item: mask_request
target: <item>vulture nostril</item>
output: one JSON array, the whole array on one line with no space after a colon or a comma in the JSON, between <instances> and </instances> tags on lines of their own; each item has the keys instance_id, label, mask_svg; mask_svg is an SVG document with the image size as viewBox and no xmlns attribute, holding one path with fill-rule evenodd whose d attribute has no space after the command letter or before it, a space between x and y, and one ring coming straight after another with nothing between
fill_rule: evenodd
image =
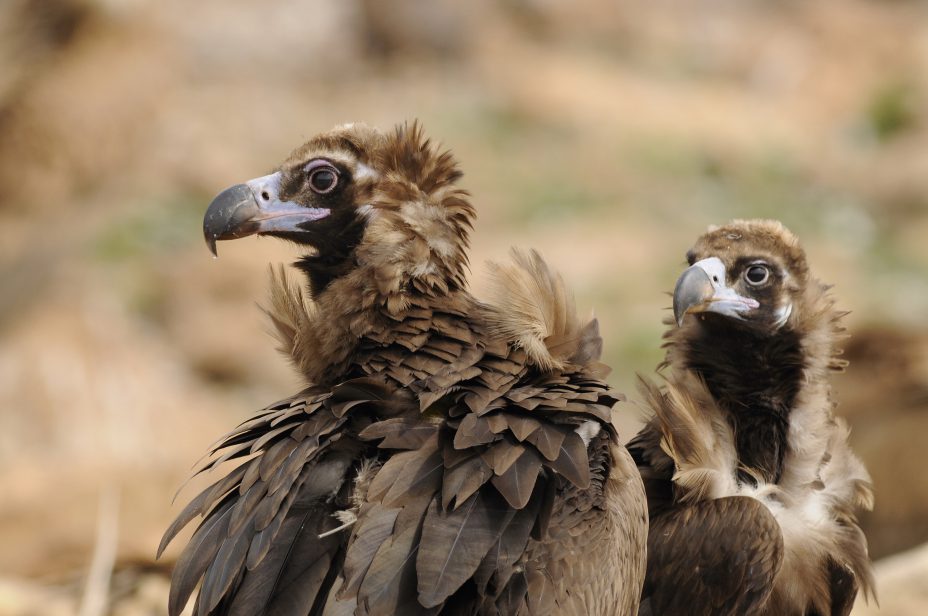
<instances>
[{"instance_id":1,"label":"vulture nostril","mask_svg":"<svg viewBox=\"0 0 928 616\"><path fill-rule=\"evenodd\" d=\"M719 281L718 276L713 276L712 280L714 281L712 282L718 283Z\"/></svg>"},{"instance_id":2,"label":"vulture nostril","mask_svg":"<svg viewBox=\"0 0 928 616\"><path fill-rule=\"evenodd\" d=\"M270 200L269 193L266 191L262 191L261 196L263 200L268 201Z\"/></svg>"}]
</instances>

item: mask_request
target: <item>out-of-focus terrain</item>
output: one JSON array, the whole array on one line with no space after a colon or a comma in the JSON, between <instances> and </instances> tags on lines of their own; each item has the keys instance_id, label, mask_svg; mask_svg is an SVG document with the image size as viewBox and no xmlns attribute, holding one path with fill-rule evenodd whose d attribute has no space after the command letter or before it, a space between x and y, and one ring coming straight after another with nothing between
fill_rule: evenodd
<instances>
[{"instance_id":1,"label":"out-of-focus terrain","mask_svg":"<svg viewBox=\"0 0 928 616\"><path fill-rule=\"evenodd\" d=\"M0 614L163 615L173 547L161 563L152 560L161 533L178 510L170 498L211 441L259 408L296 390L300 382L274 348L256 303L264 297L267 264L294 260L295 249L269 238L220 244L220 260L212 260L201 241L201 216L211 196L229 184L265 173L306 137L339 123L361 120L384 128L413 117L458 155L479 214L472 254L475 288L480 291L484 260L504 258L510 244L538 247L570 280L582 308L600 316L614 385L633 394L635 372L649 373L660 358L661 322L687 246L707 225L738 217L777 217L800 234L815 269L848 309L850 369L836 380L841 413L852 423L854 445L874 475L878 507L863 519L875 559L928 543L928 474L924 472L928 429L928 4L903 0L821 0L817 2L537 0L475 1L358 0L254 3L214 0L7 0L0 4L0 495ZM879 564L882 615L928 614L928 558L923 550ZM637 410L625 406L625 437L632 436Z\"/></svg>"}]
</instances>

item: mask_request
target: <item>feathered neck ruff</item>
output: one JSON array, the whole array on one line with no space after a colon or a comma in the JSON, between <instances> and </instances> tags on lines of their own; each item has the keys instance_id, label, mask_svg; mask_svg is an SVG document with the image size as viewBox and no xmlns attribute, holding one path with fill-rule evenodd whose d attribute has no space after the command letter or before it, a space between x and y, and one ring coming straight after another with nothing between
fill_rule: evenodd
<instances>
[{"instance_id":1,"label":"feathered neck ruff","mask_svg":"<svg viewBox=\"0 0 928 616\"><path fill-rule=\"evenodd\" d=\"M791 316L781 330L771 335L737 331L709 346L705 335L724 336L733 328L689 318L681 328L668 321L669 328L665 335L666 358L659 369L666 380L667 398L658 403L651 384L644 385L666 436L681 435L683 425L675 426L681 410L689 418L684 424L694 421L702 425L704 434L722 431L733 434L737 450L738 424L753 420L757 412L778 415L770 421L782 420L785 442L774 473L763 473L763 469L742 468L743 472L753 476L760 470L764 480L785 484L800 484L814 481L817 469L834 431L833 403L829 374L847 367L837 343L846 336L840 321L846 313L836 309L828 287L813 279L796 281L805 289L795 297ZM752 460L740 459L741 466ZM667 403L676 398L678 403Z\"/></svg>"},{"instance_id":2,"label":"feathered neck ruff","mask_svg":"<svg viewBox=\"0 0 928 616\"><path fill-rule=\"evenodd\" d=\"M466 192L454 186L461 174L450 152L438 150L423 134L418 124L400 126L386 135L372 129L353 132L363 135L363 141L347 143L337 140L327 146L334 151L348 152L364 165L365 176L356 178L355 200L358 223L361 227L356 245L347 247L323 285L313 284L312 268L326 265L324 254L310 255L295 265L309 274L310 283L307 295L288 281L283 271L272 272L270 305L267 310L272 319L281 348L311 383L324 383L343 366L359 339L390 320L397 320L413 305L459 304L466 294L467 252L474 213Z\"/></svg>"},{"instance_id":3,"label":"feathered neck ruff","mask_svg":"<svg viewBox=\"0 0 928 616\"><path fill-rule=\"evenodd\" d=\"M359 183L356 208L364 228L348 271L311 299L323 304L347 298L364 308L382 305L392 314L405 309L414 295L439 296L465 289L468 264L467 251L475 213L466 192L455 185L462 174L450 152L439 150L423 134L418 124L398 126L393 132L383 136L368 154L372 178Z\"/></svg>"}]
</instances>

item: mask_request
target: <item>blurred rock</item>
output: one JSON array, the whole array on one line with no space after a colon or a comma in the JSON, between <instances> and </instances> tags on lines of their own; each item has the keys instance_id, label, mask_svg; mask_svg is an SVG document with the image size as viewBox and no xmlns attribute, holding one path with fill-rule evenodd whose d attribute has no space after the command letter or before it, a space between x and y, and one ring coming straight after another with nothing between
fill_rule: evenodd
<instances>
[{"instance_id":1,"label":"blurred rock","mask_svg":"<svg viewBox=\"0 0 928 616\"><path fill-rule=\"evenodd\" d=\"M109 599L104 613L108 616L166 616L170 583L170 573L168 567L153 567L127 564L117 568L113 575ZM77 578L67 581L42 584L20 578L0 578L0 613L4 616L75 616L78 612L78 607L83 589ZM182 616L190 616L193 612L193 602L182 612Z\"/></svg>"},{"instance_id":2,"label":"blurred rock","mask_svg":"<svg viewBox=\"0 0 928 616\"><path fill-rule=\"evenodd\" d=\"M169 572L166 568L159 571L129 568L115 572L111 600L110 616L161 616L167 613L167 603L170 586L170 579ZM191 602L182 613L183 616L190 616L193 612L193 602Z\"/></svg>"},{"instance_id":3,"label":"blurred rock","mask_svg":"<svg viewBox=\"0 0 928 616\"><path fill-rule=\"evenodd\" d=\"M76 601L75 597L60 589L50 588L28 580L8 578L0 578L0 614L7 616L71 616L75 613Z\"/></svg>"},{"instance_id":4,"label":"blurred rock","mask_svg":"<svg viewBox=\"0 0 928 616\"><path fill-rule=\"evenodd\" d=\"M879 605L872 601L868 604L859 597L851 616L924 616L928 610L928 544L915 549L884 559L876 564L875 570Z\"/></svg>"},{"instance_id":5,"label":"blurred rock","mask_svg":"<svg viewBox=\"0 0 928 616\"><path fill-rule=\"evenodd\" d=\"M90 0L8 0L0 4L0 60L3 69L0 73L0 109L5 107L4 103L28 86L27 82L37 76L37 68L55 60L55 56L63 52L70 46L80 30L93 18L94 10Z\"/></svg>"},{"instance_id":6,"label":"blurred rock","mask_svg":"<svg viewBox=\"0 0 928 616\"><path fill-rule=\"evenodd\" d=\"M474 13L486 13L472 2L464 4L448 0L435 0L425 3L414 0L396 0L389 2L378 0L358 0L364 44L371 60L396 59L403 56L441 60L460 56L466 49L468 44L475 44L475 27L480 18Z\"/></svg>"},{"instance_id":7,"label":"blurred rock","mask_svg":"<svg viewBox=\"0 0 928 616\"><path fill-rule=\"evenodd\" d=\"M6 72L6 65L22 66L24 74L0 101L0 131L5 136L0 142L0 181L9 188L0 195L0 211L22 215L21 209L10 211L14 205L28 203L31 216L46 213L75 193L97 190L110 173L123 167L144 150L140 146L158 102L157 92L163 92L168 81L171 50L164 39L153 36L150 26L137 22L112 22L102 18L79 18L77 13L70 18L81 22L66 38L54 39L54 48L22 52L27 61L21 64L15 50L8 50L0 59L0 73ZM28 27L28 20L52 19L46 12L30 18L28 12L23 18L27 22L13 21L14 26ZM66 6L68 2L32 2L32 4L50 7ZM55 28L47 24L34 26L38 30ZM98 70L104 64L107 71Z\"/></svg>"},{"instance_id":8,"label":"blurred rock","mask_svg":"<svg viewBox=\"0 0 928 616\"><path fill-rule=\"evenodd\" d=\"M840 393L839 400L841 414L864 427L871 422L881 422L891 415L910 413L928 412L928 332L907 330L886 325L880 326L871 325L855 328L844 347L844 358L851 362L848 370L835 376L835 383Z\"/></svg>"},{"instance_id":9,"label":"blurred rock","mask_svg":"<svg viewBox=\"0 0 928 616\"><path fill-rule=\"evenodd\" d=\"M928 332L908 331L881 326L859 329L853 332L845 350L845 357L851 363L846 372L835 377L839 413L848 418L852 427L852 446L865 463L874 481L876 496L875 510L864 514L861 519L874 559L928 542L928 483L925 479L925 436L928 432Z\"/></svg>"}]
</instances>

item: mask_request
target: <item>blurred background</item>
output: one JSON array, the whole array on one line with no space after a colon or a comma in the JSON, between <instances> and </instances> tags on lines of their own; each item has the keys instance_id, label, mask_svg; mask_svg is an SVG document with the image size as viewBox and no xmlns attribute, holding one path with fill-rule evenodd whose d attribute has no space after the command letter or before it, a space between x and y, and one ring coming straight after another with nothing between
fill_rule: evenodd
<instances>
[{"instance_id":1,"label":"blurred background","mask_svg":"<svg viewBox=\"0 0 928 616\"><path fill-rule=\"evenodd\" d=\"M254 238L221 245L221 259L212 260L201 239L201 216L212 195L228 185L265 173L308 137L342 122L361 121L385 128L414 117L458 156L479 214L472 254L475 290L480 293L486 259L504 259L509 245L535 246L566 275L584 312L595 311L603 326L612 383L634 396L634 375L654 370L671 289L691 241L709 225L737 217L776 217L800 235L820 278L833 283L853 336L846 349L851 369L836 378L839 411L852 422L854 446L875 476L877 508L863 519L880 577L881 615L928 614L928 533L928 485L924 446L928 425L928 3L911 0L760 1L756 0L590 0L249 2L233 0L1 0L0 16L0 546L0 615L163 615L175 546L161 562L153 559L161 533L181 508L170 499L211 441L259 408L297 390L300 381L276 351L256 302L264 301L268 263L291 262L298 254L280 241ZM625 439L633 434L637 410L625 405Z\"/></svg>"}]
</instances>

